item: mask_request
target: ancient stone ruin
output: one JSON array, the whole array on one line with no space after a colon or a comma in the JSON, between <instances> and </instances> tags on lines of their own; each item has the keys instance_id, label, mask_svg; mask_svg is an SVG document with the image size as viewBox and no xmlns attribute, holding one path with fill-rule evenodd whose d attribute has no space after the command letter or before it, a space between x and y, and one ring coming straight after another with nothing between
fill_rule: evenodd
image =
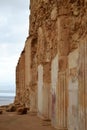
<instances>
[{"instance_id":1,"label":"ancient stone ruin","mask_svg":"<svg viewBox=\"0 0 87 130\"><path fill-rule=\"evenodd\" d=\"M37 112L37 115L42 118L51 120L52 126L58 129L65 130L87 130L87 0L30 0L30 20L29 35L25 43L24 49L21 54L18 63L16 67L16 95L15 102L18 103L25 104L25 106L29 107L31 112Z\"/></svg>"}]
</instances>

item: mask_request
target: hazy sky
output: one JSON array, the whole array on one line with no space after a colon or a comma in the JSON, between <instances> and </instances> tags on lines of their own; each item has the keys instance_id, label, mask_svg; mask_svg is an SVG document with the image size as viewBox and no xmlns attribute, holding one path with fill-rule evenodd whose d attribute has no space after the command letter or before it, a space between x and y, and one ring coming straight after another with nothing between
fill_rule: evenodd
<instances>
[{"instance_id":1,"label":"hazy sky","mask_svg":"<svg viewBox=\"0 0 87 130\"><path fill-rule=\"evenodd\" d=\"M14 90L15 88L15 68L20 54L24 46L25 41L27 36L28 36L28 32L29 24L28 26L29 14L29 0L0 0L0 90Z\"/></svg>"}]
</instances>

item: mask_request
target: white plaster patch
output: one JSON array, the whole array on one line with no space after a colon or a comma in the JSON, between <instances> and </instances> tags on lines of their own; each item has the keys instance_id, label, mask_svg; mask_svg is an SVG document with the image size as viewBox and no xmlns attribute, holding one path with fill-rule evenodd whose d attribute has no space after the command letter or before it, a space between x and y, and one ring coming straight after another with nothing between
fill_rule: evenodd
<instances>
[{"instance_id":1,"label":"white plaster patch","mask_svg":"<svg viewBox=\"0 0 87 130\"><path fill-rule=\"evenodd\" d=\"M51 94L52 98L52 124L55 128L57 124L56 125L57 117L57 107L58 109L56 100L57 98L57 92L58 78L58 53L55 58L52 60L51 69L51 85L52 93L51 91L52 96Z\"/></svg>"},{"instance_id":2,"label":"white plaster patch","mask_svg":"<svg viewBox=\"0 0 87 130\"><path fill-rule=\"evenodd\" d=\"M78 130L78 84L79 86L78 81L78 71L77 73L78 69L77 70L78 66L78 60L79 56L78 49L76 49L76 50L69 54L68 59L69 66L69 70L73 71L70 73L69 74L69 80L68 84L69 82L68 88L69 98L68 100L69 102L68 105L69 103L68 108L68 129L71 130Z\"/></svg>"},{"instance_id":3,"label":"white plaster patch","mask_svg":"<svg viewBox=\"0 0 87 130\"><path fill-rule=\"evenodd\" d=\"M56 88L58 80L58 55L56 55L56 57L52 60L51 71L51 82L52 92L54 90L56 93Z\"/></svg>"},{"instance_id":4,"label":"white plaster patch","mask_svg":"<svg viewBox=\"0 0 87 130\"><path fill-rule=\"evenodd\" d=\"M76 50L70 53L68 57L68 59L69 69L74 68L77 66L78 66L78 59L79 55L78 50L77 48Z\"/></svg>"},{"instance_id":5,"label":"white plaster patch","mask_svg":"<svg viewBox=\"0 0 87 130\"><path fill-rule=\"evenodd\" d=\"M78 88L78 79L74 79L76 80L74 81L73 82L71 77L69 80L69 91L77 90Z\"/></svg>"},{"instance_id":6,"label":"white plaster patch","mask_svg":"<svg viewBox=\"0 0 87 130\"><path fill-rule=\"evenodd\" d=\"M40 65L38 67L38 110L40 114L43 112L43 67L44 66Z\"/></svg>"}]
</instances>

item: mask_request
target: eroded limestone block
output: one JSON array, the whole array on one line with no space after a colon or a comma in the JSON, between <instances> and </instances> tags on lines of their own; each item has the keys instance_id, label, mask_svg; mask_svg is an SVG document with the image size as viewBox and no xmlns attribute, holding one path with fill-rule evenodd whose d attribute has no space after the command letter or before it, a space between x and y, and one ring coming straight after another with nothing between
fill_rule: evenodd
<instances>
[{"instance_id":1,"label":"eroded limestone block","mask_svg":"<svg viewBox=\"0 0 87 130\"><path fill-rule=\"evenodd\" d=\"M25 107L19 107L17 110L17 114L20 115L27 114L27 110L29 110Z\"/></svg>"},{"instance_id":2,"label":"eroded limestone block","mask_svg":"<svg viewBox=\"0 0 87 130\"><path fill-rule=\"evenodd\" d=\"M15 112L16 110L16 106L14 104L10 104L7 108L6 111L9 112Z\"/></svg>"},{"instance_id":3,"label":"eroded limestone block","mask_svg":"<svg viewBox=\"0 0 87 130\"><path fill-rule=\"evenodd\" d=\"M0 110L0 114L3 114L3 112L4 111Z\"/></svg>"}]
</instances>

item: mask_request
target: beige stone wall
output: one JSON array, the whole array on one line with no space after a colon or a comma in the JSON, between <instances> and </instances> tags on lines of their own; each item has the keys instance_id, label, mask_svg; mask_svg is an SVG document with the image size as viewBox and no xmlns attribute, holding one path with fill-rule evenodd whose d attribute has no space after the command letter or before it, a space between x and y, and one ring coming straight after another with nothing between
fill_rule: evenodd
<instances>
[{"instance_id":1,"label":"beige stone wall","mask_svg":"<svg viewBox=\"0 0 87 130\"><path fill-rule=\"evenodd\" d=\"M74 129L78 130L79 120L79 116L78 112L79 106L78 108L79 104L79 100L78 96L79 92L79 85L78 72L78 68L79 62L78 64L79 60L79 52L77 48L76 50L75 50L69 54L68 58L69 72L68 87L68 128L70 129Z\"/></svg>"},{"instance_id":2,"label":"beige stone wall","mask_svg":"<svg viewBox=\"0 0 87 130\"><path fill-rule=\"evenodd\" d=\"M24 99L26 101L26 105L30 107L30 111L37 111L39 116L50 119L53 126L58 129L65 130L65 129L72 130L87 130L87 102L86 104L87 99L86 92L87 88L86 81L86 66L87 48L86 44L87 40L87 28L86 30L87 24L87 0L34 0L30 0L30 21L29 36L25 44L25 59L23 62L23 53L20 57L17 65L16 72L16 87L17 85L16 99L20 100L23 104ZM23 90L26 96L23 99ZM22 78L23 82L20 82Z\"/></svg>"},{"instance_id":3,"label":"beige stone wall","mask_svg":"<svg viewBox=\"0 0 87 130\"><path fill-rule=\"evenodd\" d=\"M87 69L86 71L87 63L87 38L83 40L81 40L80 47L79 45L80 49L79 64L79 129L81 130L83 128L85 130L87 129L87 92L86 94L87 90L87 79L86 81L87 73Z\"/></svg>"},{"instance_id":4,"label":"beige stone wall","mask_svg":"<svg viewBox=\"0 0 87 130\"><path fill-rule=\"evenodd\" d=\"M37 38L33 38L31 42L31 76L30 89L30 109L31 111L35 111L36 113L37 109Z\"/></svg>"},{"instance_id":5,"label":"beige stone wall","mask_svg":"<svg viewBox=\"0 0 87 130\"><path fill-rule=\"evenodd\" d=\"M29 87L31 80L31 75L30 77L31 71L31 42L32 38L29 39L28 37L25 43L25 87L26 95L25 93L26 99L26 106L29 107L30 105L30 101L29 97L30 91Z\"/></svg>"},{"instance_id":6,"label":"beige stone wall","mask_svg":"<svg viewBox=\"0 0 87 130\"><path fill-rule=\"evenodd\" d=\"M51 119L51 79L50 81L51 77L51 73L50 68L51 67L50 63L44 63L44 65L40 64L38 67L38 94L37 92L38 96L38 114L39 116L47 119Z\"/></svg>"},{"instance_id":7,"label":"beige stone wall","mask_svg":"<svg viewBox=\"0 0 87 130\"><path fill-rule=\"evenodd\" d=\"M19 92L19 62L16 67L16 92L15 103L18 102Z\"/></svg>"},{"instance_id":8,"label":"beige stone wall","mask_svg":"<svg viewBox=\"0 0 87 130\"><path fill-rule=\"evenodd\" d=\"M40 116L43 112L43 67L44 66L40 65L38 67L38 113Z\"/></svg>"},{"instance_id":9,"label":"beige stone wall","mask_svg":"<svg viewBox=\"0 0 87 130\"><path fill-rule=\"evenodd\" d=\"M20 56L16 69L16 101L14 101L21 104L25 104L25 50L23 50Z\"/></svg>"},{"instance_id":10,"label":"beige stone wall","mask_svg":"<svg viewBox=\"0 0 87 130\"><path fill-rule=\"evenodd\" d=\"M51 119L51 63L50 62L46 62L45 64L44 62L43 69L43 105L44 103L43 110L43 114L45 118L50 119Z\"/></svg>"},{"instance_id":11,"label":"beige stone wall","mask_svg":"<svg viewBox=\"0 0 87 130\"><path fill-rule=\"evenodd\" d=\"M52 100L52 104L51 102L52 106L52 118L51 116L52 120L52 125L55 126L57 125L57 120L58 110L57 105L58 107L57 96L58 96L57 93L58 77L58 70L59 72L58 67L59 69L58 64L58 55L56 55L56 57L52 60L51 69L51 94L52 98L51 96Z\"/></svg>"},{"instance_id":12,"label":"beige stone wall","mask_svg":"<svg viewBox=\"0 0 87 130\"><path fill-rule=\"evenodd\" d=\"M32 111L36 111L37 109L37 68L36 70L37 64L37 59L35 54L37 49L36 48L36 40L32 37L28 37L25 44L25 82L26 96L26 106L30 107L31 112Z\"/></svg>"}]
</instances>

